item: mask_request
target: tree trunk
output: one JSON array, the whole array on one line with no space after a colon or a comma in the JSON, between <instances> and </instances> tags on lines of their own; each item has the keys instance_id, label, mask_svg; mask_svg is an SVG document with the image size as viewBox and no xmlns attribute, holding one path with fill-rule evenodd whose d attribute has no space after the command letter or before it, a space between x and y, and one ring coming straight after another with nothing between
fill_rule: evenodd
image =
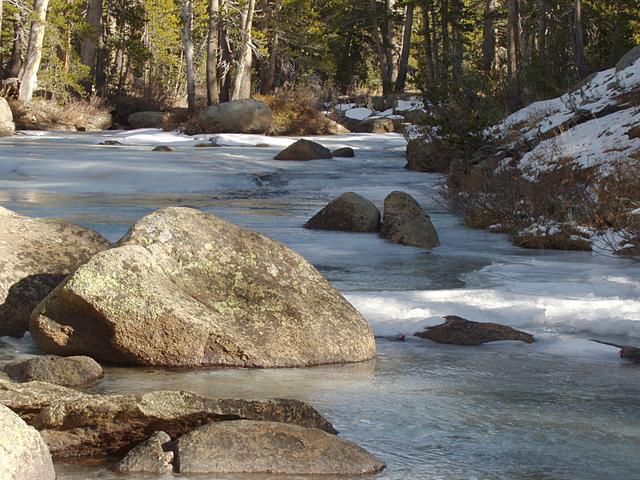
<instances>
[{"instance_id":1,"label":"tree trunk","mask_svg":"<svg viewBox=\"0 0 640 480\"><path fill-rule=\"evenodd\" d=\"M207 45L206 78L207 84L207 104L211 105L220 101L217 70L218 66L218 50L219 0L209 0L208 11L209 19Z\"/></svg>"},{"instance_id":2,"label":"tree trunk","mask_svg":"<svg viewBox=\"0 0 640 480\"><path fill-rule=\"evenodd\" d=\"M433 84L435 80L434 61L433 44L432 45L431 21L428 6L423 4L422 7L423 33L423 37L425 56L425 60L429 82L431 84Z\"/></svg>"},{"instance_id":3,"label":"tree trunk","mask_svg":"<svg viewBox=\"0 0 640 480\"><path fill-rule=\"evenodd\" d=\"M401 53L398 65L398 72L394 90L396 93L400 93L404 91L406 84L408 70L408 66L411 46L411 38L413 27L413 21L415 4L412 1L405 6L405 19L404 23Z\"/></svg>"},{"instance_id":4,"label":"tree trunk","mask_svg":"<svg viewBox=\"0 0 640 480\"><path fill-rule=\"evenodd\" d=\"M462 23L464 12L464 5L463 0L453 0L452 13L452 68L453 80L457 87L461 87L463 82L463 68L464 46L464 41Z\"/></svg>"},{"instance_id":5,"label":"tree trunk","mask_svg":"<svg viewBox=\"0 0 640 480\"><path fill-rule=\"evenodd\" d=\"M449 41L449 5L448 0L441 0L441 24L442 46L441 60L442 62L440 76L440 81L446 89L449 78L449 68L451 55Z\"/></svg>"},{"instance_id":6,"label":"tree trunk","mask_svg":"<svg viewBox=\"0 0 640 480\"><path fill-rule=\"evenodd\" d=\"M88 26L89 30L82 40L80 55L81 63L90 68L90 80L85 86L88 92L91 92L96 74L97 58L97 51L103 32L103 26L102 22L103 14L103 0L89 0L85 19Z\"/></svg>"},{"instance_id":7,"label":"tree trunk","mask_svg":"<svg viewBox=\"0 0 640 480\"><path fill-rule=\"evenodd\" d=\"M538 0L538 53L544 55L546 52L547 22L547 8L545 0Z\"/></svg>"},{"instance_id":8,"label":"tree trunk","mask_svg":"<svg viewBox=\"0 0 640 480\"><path fill-rule=\"evenodd\" d=\"M238 61L238 65L236 71L231 98L234 100L250 97L251 71L253 53L251 47L251 35L253 19L255 7L255 0L248 0L246 8L243 12L242 19L242 45Z\"/></svg>"},{"instance_id":9,"label":"tree trunk","mask_svg":"<svg viewBox=\"0 0 640 480\"><path fill-rule=\"evenodd\" d=\"M0 0L0 36L1 36L3 20L3 0Z\"/></svg>"},{"instance_id":10,"label":"tree trunk","mask_svg":"<svg viewBox=\"0 0 640 480\"><path fill-rule=\"evenodd\" d=\"M196 90L194 64L194 49L191 35L192 23L192 4L191 0L183 0L182 5L182 18L183 22L182 39L186 62L187 93L188 109L193 112L197 107L196 102Z\"/></svg>"},{"instance_id":11,"label":"tree trunk","mask_svg":"<svg viewBox=\"0 0 640 480\"><path fill-rule=\"evenodd\" d=\"M371 34L373 39L380 68L382 87L383 85L383 94L386 95L390 93L389 84L389 71L388 58L385 52L384 37L383 39L377 7L377 0L370 0L370 5L372 21L372 30Z\"/></svg>"},{"instance_id":12,"label":"tree trunk","mask_svg":"<svg viewBox=\"0 0 640 480\"><path fill-rule=\"evenodd\" d=\"M396 80L397 74L396 66L398 62L396 50L395 31L394 23L393 19L395 6L395 0L386 0L386 13L387 19L385 33L385 53L387 57L387 63L389 70L389 92L390 94Z\"/></svg>"},{"instance_id":13,"label":"tree trunk","mask_svg":"<svg viewBox=\"0 0 640 480\"><path fill-rule=\"evenodd\" d=\"M14 29L14 37L12 47L11 56L7 68L7 78L19 77L20 71L22 67L22 61L21 54L23 34L23 27L21 13L16 13L15 17L13 31Z\"/></svg>"},{"instance_id":14,"label":"tree trunk","mask_svg":"<svg viewBox=\"0 0 640 480\"><path fill-rule=\"evenodd\" d=\"M587 76L589 72L584 50L584 37L583 30L582 9L581 0L575 0L575 40L574 53L576 66L581 79Z\"/></svg>"},{"instance_id":15,"label":"tree trunk","mask_svg":"<svg viewBox=\"0 0 640 480\"><path fill-rule=\"evenodd\" d=\"M496 55L496 37L494 16L495 0L485 0L483 27L482 62L482 68L485 73L490 73L494 66L494 62Z\"/></svg>"},{"instance_id":16,"label":"tree trunk","mask_svg":"<svg viewBox=\"0 0 640 480\"><path fill-rule=\"evenodd\" d=\"M45 29L46 16L48 5L48 0L35 0L34 3L28 44L21 76L21 82L19 96L20 100L28 102L32 100L33 94L37 84L37 76L40 66Z\"/></svg>"},{"instance_id":17,"label":"tree trunk","mask_svg":"<svg viewBox=\"0 0 640 480\"><path fill-rule=\"evenodd\" d=\"M508 60L508 94L511 111L517 110L522 105L521 97L518 74L519 60L518 62L519 50L519 0L508 0L507 40Z\"/></svg>"}]
</instances>

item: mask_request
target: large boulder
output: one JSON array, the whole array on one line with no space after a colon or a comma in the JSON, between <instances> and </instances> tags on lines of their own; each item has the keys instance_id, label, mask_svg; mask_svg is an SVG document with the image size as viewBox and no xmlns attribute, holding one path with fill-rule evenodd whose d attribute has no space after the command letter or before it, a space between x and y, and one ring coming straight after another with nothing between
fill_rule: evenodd
<instances>
[{"instance_id":1,"label":"large boulder","mask_svg":"<svg viewBox=\"0 0 640 480\"><path fill-rule=\"evenodd\" d=\"M407 168L410 170L434 173L447 173L452 163L464 156L460 149L452 141L439 138L424 138L422 137L408 141L406 152L407 162Z\"/></svg>"},{"instance_id":2,"label":"large boulder","mask_svg":"<svg viewBox=\"0 0 640 480\"><path fill-rule=\"evenodd\" d=\"M615 67L617 72L619 72L634 64L640 57L640 45L637 45L630 50L617 62Z\"/></svg>"},{"instance_id":3,"label":"large boulder","mask_svg":"<svg viewBox=\"0 0 640 480\"><path fill-rule=\"evenodd\" d=\"M7 136L11 136L15 131L15 125L13 119L13 115L8 103L4 98L0 97L0 137Z\"/></svg>"},{"instance_id":4,"label":"large boulder","mask_svg":"<svg viewBox=\"0 0 640 480\"><path fill-rule=\"evenodd\" d=\"M330 433L336 433L332 425L313 408L304 402L286 399L259 400L215 399L200 396L190 392L160 391L136 395L90 395L71 389L39 382L17 384L0 380L0 402L21 416L25 421L39 430L54 458L66 458L88 456L97 456L126 452L147 439L153 432L164 431L174 439L206 423L238 419L287 423L324 430Z\"/></svg>"},{"instance_id":5,"label":"large boulder","mask_svg":"<svg viewBox=\"0 0 640 480\"><path fill-rule=\"evenodd\" d=\"M45 352L64 355L88 355L100 361L136 365L273 367L287 367L364 361L375 356L375 343L368 323L329 283L321 274L302 257L280 243L209 214L188 208L167 208L155 212L138 221L116 248L98 254L82 266L42 302L31 318L30 329L35 342Z\"/></svg>"},{"instance_id":6,"label":"large boulder","mask_svg":"<svg viewBox=\"0 0 640 480\"><path fill-rule=\"evenodd\" d=\"M360 232L377 232L380 227L380 223L381 215L379 209L371 202L365 198L353 192L347 192L332 201L315 215L305 224L305 228L309 229Z\"/></svg>"},{"instance_id":7,"label":"large boulder","mask_svg":"<svg viewBox=\"0 0 640 480\"><path fill-rule=\"evenodd\" d=\"M272 422L240 421L211 423L181 437L176 443L176 469L182 474L209 473L265 473L283 475L289 474L300 475L355 475L375 473L383 469L384 464L359 446L318 429Z\"/></svg>"},{"instance_id":8,"label":"large boulder","mask_svg":"<svg viewBox=\"0 0 640 480\"><path fill-rule=\"evenodd\" d=\"M263 102L252 99L243 99L212 105L203 110L199 116L200 124L205 133L248 133L261 134L267 131L271 128L273 117L272 111L268 105Z\"/></svg>"},{"instance_id":9,"label":"large boulder","mask_svg":"<svg viewBox=\"0 0 640 480\"><path fill-rule=\"evenodd\" d=\"M43 299L70 273L95 254L111 246L110 242L94 232L63 221L29 218L0 207L0 335L20 336L26 331L29 316L38 303Z\"/></svg>"},{"instance_id":10,"label":"large boulder","mask_svg":"<svg viewBox=\"0 0 640 480\"><path fill-rule=\"evenodd\" d=\"M273 158L277 160L304 161L323 159L329 159L333 158L332 152L328 149L316 142L304 139L300 139L282 151Z\"/></svg>"},{"instance_id":11,"label":"large boulder","mask_svg":"<svg viewBox=\"0 0 640 480\"><path fill-rule=\"evenodd\" d=\"M534 343L534 337L528 333L517 330L510 327L494 323L489 323L473 322L457 316L450 315L444 317L446 323L432 327L414 335L418 337L431 340L438 343L471 346L480 345L484 343L509 340L530 343Z\"/></svg>"},{"instance_id":12,"label":"large boulder","mask_svg":"<svg viewBox=\"0 0 640 480\"><path fill-rule=\"evenodd\" d=\"M92 384L104 376L103 368L92 358L82 356L62 357L47 355L9 363L4 367L4 371L12 380L20 382L39 381L66 386L80 386Z\"/></svg>"},{"instance_id":13,"label":"large boulder","mask_svg":"<svg viewBox=\"0 0 640 480\"><path fill-rule=\"evenodd\" d=\"M395 131L395 126L393 121L394 120L386 117L372 117L364 120L357 125L354 131L364 133L389 133Z\"/></svg>"},{"instance_id":14,"label":"large boulder","mask_svg":"<svg viewBox=\"0 0 640 480\"><path fill-rule=\"evenodd\" d=\"M108 130L113 124L113 117L111 113L107 112L100 112L102 113L97 113L88 118L85 122L77 125L76 126L79 131L97 131Z\"/></svg>"},{"instance_id":15,"label":"large boulder","mask_svg":"<svg viewBox=\"0 0 640 480\"><path fill-rule=\"evenodd\" d=\"M384 203L384 216L380 233L380 237L395 243L426 248L433 248L440 244L438 235L428 215L415 199L405 192L394 191L387 196Z\"/></svg>"},{"instance_id":16,"label":"large boulder","mask_svg":"<svg viewBox=\"0 0 640 480\"><path fill-rule=\"evenodd\" d=\"M138 445L128 452L126 456L116 465L116 470L121 473L128 473L139 472L160 474L173 471L173 464L174 454L171 444L171 438L166 432L160 431L152 434L149 438Z\"/></svg>"},{"instance_id":17,"label":"large boulder","mask_svg":"<svg viewBox=\"0 0 640 480\"><path fill-rule=\"evenodd\" d=\"M0 405L0 479L5 480L55 480L56 476L51 456L45 443L37 430L29 426L17 415L5 406Z\"/></svg>"},{"instance_id":18,"label":"large boulder","mask_svg":"<svg viewBox=\"0 0 640 480\"><path fill-rule=\"evenodd\" d=\"M171 118L171 114L168 112L150 111L134 112L128 118L128 122L132 128L136 129L145 128L162 128Z\"/></svg>"}]
</instances>

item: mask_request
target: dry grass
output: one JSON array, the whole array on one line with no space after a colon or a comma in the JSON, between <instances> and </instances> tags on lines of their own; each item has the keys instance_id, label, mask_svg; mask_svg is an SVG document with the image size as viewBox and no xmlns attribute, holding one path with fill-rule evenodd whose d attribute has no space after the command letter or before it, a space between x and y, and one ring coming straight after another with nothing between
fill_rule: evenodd
<instances>
[{"instance_id":1,"label":"dry grass","mask_svg":"<svg viewBox=\"0 0 640 480\"><path fill-rule=\"evenodd\" d=\"M62 104L53 101L39 100L27 103L16 100L11 100L10 105L17 127L23 129L58 129L69 130L98 128L109 114L110 109L103 100L96 98L88 100L75 99Z\"/></svg>"},{"instance_id":2,"label":"dry grass","mask_svg":"<svg viewBox=\"0 0 640 480\"><path fill-rule=\"evenodd\" d=\"M286 135L297 136L331 134L330 123L318 108L318 102L311 91L306 89L285 90L274 96L257 96L256 99L265 102L273 110L273 124L269 134L274 135Z\"/></svg>"}]
</instances>

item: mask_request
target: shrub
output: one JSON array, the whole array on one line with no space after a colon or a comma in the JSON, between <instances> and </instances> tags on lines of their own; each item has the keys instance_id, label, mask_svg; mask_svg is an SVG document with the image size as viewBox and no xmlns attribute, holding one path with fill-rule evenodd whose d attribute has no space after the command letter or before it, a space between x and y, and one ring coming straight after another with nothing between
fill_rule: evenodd
<instances>
[{"instance_id":1,"label":"shrub","mask_svg":"<svg viewBox=\"0 0 640 480\"><path fill-rule=\"evenodd\" d=\"M89 100L81 99L72 99L62 103L44 100L37 100L30 102L24 102L17 100L10 100L10 105L16 124L22 129L35 129L58 128L65 125L71 129L99 126L95 123L98 118L109 114L110 108L101 98L93 97Z\"/></svg>"},{"instance_id":2,"label":"shrub","mask_svg":"<svg viewBox=\"0 0 640 480\"><path fill-rule=\"evenodd\" d=\"M309 89L302 88L295 90L285 90L273 96L260 95L255 98L264 102L273 110L273 124L269 134L274 135L288 135L297 136L330 134L329 122L318 107L318 102Z\"/></svg>"}]
</instances>

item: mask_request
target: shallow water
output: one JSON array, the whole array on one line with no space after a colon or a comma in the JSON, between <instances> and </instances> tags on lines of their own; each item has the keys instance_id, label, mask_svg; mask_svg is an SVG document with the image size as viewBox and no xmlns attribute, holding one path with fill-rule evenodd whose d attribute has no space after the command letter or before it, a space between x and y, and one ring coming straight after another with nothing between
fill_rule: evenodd
<instances>
[{"instance_id":1,"label":"shallow water","mask_svg":"<svg viewBox=\"0 0 640 480\"><path fill-rule=\"evenodd\" d=\"M97 147L107 134L51 134L37 137L15 137L0 141L0 204L28 215L62 217L95 229L116 241L138 217L166 205L194 206L212 212L281 240L307 257L359 308L380 335L409 334L438 322L443 314L458 314L479 321L495 320L534 332L540 341L530 346L508 342L469 348L445 346L411 338L408 342L378 341L378 359L360 365L279 370L164 370L109 368L105 379L93 391L130 393L162 389L186 389L211 396L259 398L291 396L311 403L330 419L343 436L362 444L389 465L379 479L575 479L640 478L640 368L619 360L615 349L587 341L593 337L640 345L640 267L596 254L525 251L511 246L502 236L463 228L438 200L441 177L403 170L403 140L397 136L352 135L321 139L332 148L349 145L357 149L357 159L286 163L269 160L280 148L229 147L202 149L179 147L176 152L151 152L151 146ZM372 235L306 231L300 225L328 201L346 190L359 192L381 206L386 193L400 189L415 195L429 211L443 244L431 252L389 244ZM60 479L117 478L106 466L58 465ZM0 363L35 352L29 337L0 346Z\"/></svg>"}]
</instances>

